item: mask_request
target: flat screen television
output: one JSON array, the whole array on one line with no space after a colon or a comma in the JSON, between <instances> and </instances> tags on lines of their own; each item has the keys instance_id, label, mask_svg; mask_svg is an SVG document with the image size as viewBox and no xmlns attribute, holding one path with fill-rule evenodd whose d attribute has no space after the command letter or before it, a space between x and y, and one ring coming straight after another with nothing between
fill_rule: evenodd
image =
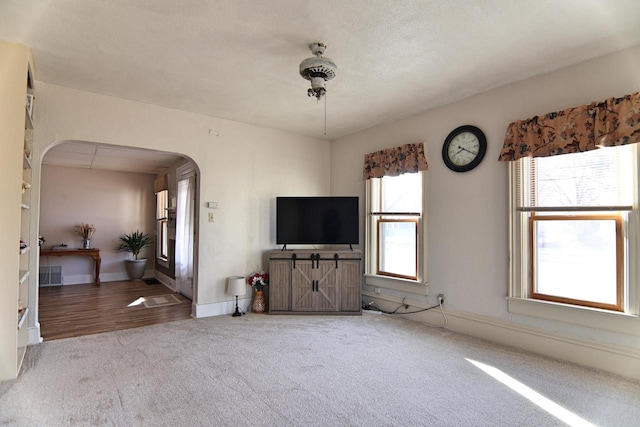
<instances>
[{"instance_id":1,"label":"flat screen television","mask_svg":"<svg viewBox=\"0 0 640 427\"><path fill-rule=\"evenodd\" d=\"M276 210L276 243L284 245L291 244L359 244L359 218L358 197L277 197Z\"/></svg>"}]
</instances>

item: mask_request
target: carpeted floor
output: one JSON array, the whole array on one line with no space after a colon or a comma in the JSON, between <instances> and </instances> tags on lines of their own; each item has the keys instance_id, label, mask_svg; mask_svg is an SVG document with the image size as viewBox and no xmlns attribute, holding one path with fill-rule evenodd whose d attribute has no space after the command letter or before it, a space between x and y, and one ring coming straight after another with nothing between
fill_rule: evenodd
<instances>
[{"instance_id":1,"label":"carpeted floor","mask_svg":"<svg viewBox=\"0 0 640 427\"><path fill-rule=\"evenodd\" d=\"M155 326L54 341L31 347L19 379L0 383L0 425L26 426L92 425L143 426L471 426L544 426L567 425L557 417L561 416L571 425L637 426L640 419L640 383L512 349L391 316L364 313L362 317L322 316L273 316L250 314L237 319L229 316L179 321ZM523 390L556 406L554 416L521 394ZM511 388L504 384L505 378L511 378Z\"/></svg>"}]
</instances>

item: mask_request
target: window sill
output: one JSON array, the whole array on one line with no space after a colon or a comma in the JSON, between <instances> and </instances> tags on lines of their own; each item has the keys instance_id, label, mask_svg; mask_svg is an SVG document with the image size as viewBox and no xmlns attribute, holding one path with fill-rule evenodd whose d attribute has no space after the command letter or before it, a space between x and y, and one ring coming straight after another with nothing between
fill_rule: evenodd
<instances>
[{"instance_id":1,"label":"window sill","mask_svg":"<svg viewBox=\"0 0 640 427\"><path fill-rule=\"evenodd\" d=\"M640 316L615 312L604 310L545 301L521 298L507 297L508 309L510 313L573 324L591 328L640 337Z\"/></svg>"},{"instance_id":2,"label":"window sill","mask_svg":"<svg viewBox=\"0 0 640 427\"><path fill-rule=\"evenodd\" d=\"M163 267L168 268L169 268L169 263L167 259L161 258L156 258L156 264L157 264Z\"/></svg>"},{"instance_id":3,"label":"window sill","mask_svg":"<svg viewBox=\"0 0 640 427\"><path fill-rule=\"evenodd\" d=\"M427 295L428 284L417 281L399 278L376 275L369 275L365 274L364 277L365 284L377 288L382 288L397 291L423 295Z\"/></svg>"}]
</instances>

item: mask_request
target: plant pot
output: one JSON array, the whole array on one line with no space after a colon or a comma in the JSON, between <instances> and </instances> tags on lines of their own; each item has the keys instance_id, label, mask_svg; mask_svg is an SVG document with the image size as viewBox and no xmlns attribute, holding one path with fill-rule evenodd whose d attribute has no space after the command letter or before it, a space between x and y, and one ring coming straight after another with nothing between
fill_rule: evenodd
<instances>
[{"instance_id":1,"label":"plant pot","mask_svg":"<svg viewBox=\"0 0 640 427\"><path fill-rule=\"evenodd\" d=\"M131 280L137 280L141 279L144 275L146 266L147 259L141 259L137 260L125 260L125 269L128 275Z\"/></svg>"}]
</instances>

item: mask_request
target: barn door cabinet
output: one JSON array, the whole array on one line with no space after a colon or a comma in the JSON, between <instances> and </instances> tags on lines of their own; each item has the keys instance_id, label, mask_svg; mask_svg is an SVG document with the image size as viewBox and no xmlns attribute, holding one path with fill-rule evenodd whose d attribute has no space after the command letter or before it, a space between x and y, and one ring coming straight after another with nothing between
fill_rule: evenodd
<instances>
[{"instance_id":1,"label":"barn door cabinet","mask_svg":"<svg viewBox=\"0 0 640 427\"><path fill-rule=\"evenodd\" d=\"M269 314L285 313L318 314L361 314L361 251L302 250L302 251L275 251L270 254Z\"/></svg>"}]
</instances>

